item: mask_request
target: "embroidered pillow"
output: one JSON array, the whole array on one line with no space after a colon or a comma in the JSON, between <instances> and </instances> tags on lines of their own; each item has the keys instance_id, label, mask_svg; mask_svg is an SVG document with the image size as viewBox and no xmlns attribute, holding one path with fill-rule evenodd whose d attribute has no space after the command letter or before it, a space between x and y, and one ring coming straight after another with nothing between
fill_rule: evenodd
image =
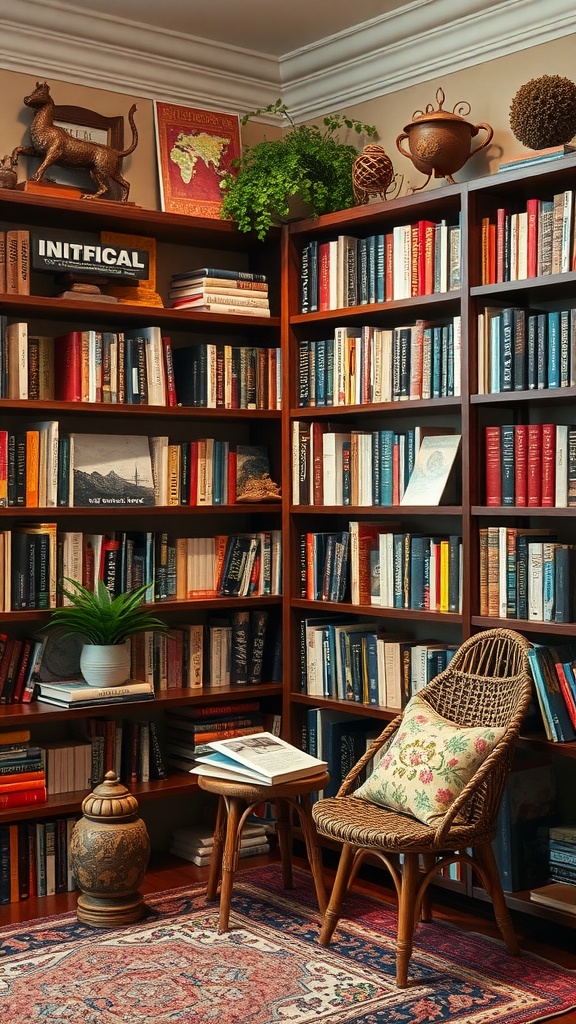
<instances>
[{"instance_id":1,"label":"embroidered pillow","mask_svg":"<svg viewBox=\"0 0 576 1024\"><path fill-rule=\"evenodd\" d=\"M407 703L400 727L384 751L377 766L354 796L388 808L409 814L426 824L433 825L441 818L503 735L505 729L484 727L460 727L440 716L416 693Z\"/></svg>"}]
</instances>

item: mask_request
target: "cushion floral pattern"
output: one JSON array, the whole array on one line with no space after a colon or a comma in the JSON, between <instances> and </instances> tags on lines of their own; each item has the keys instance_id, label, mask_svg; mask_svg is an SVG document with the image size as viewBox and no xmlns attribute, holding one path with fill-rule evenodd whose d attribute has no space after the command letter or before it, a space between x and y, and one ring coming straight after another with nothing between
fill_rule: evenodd
<instances>
[{"instance_id":1,"label":"cushion floral pattern","mask_svg":"<svg viewBox=\"0 0 576 1024\"><path fill-rule=\"evenodd\" d=\"M376 767L354 796L397 811L407 813L426 824L435 825L441 818L503 735L505 729L485 727L464 727L456 725L435 712L419 694L415 694L406 705L401 725L385 749Z\"/></svg>"}]
</instances>

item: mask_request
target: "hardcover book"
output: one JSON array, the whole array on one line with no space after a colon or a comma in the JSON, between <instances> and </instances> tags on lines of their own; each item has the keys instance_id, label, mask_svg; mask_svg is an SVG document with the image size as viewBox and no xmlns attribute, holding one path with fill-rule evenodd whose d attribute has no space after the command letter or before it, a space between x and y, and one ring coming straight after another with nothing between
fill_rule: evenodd
<instances>
[{"instance_id":1,"label":"hardcover book","mask_svg":"<svg viewBox=\"0 0 576 1024\"><path fill-rule=\"evenodd\" d=\"M73 507L150 507L155 505L151 459L148 438L144 436L130 435L75 434L71 436L73 455Z\"/></svg>"},{"instance_id":2,"label":"hardcover book","mask_svg":"<svg viewBox=\"0 0 576 1024\"><path fill-rule=\"evenodd\" d=\"M197 766L192 770L192 774L203 775L269 786L298 779L313 777L326 769L326 762L310 755L267 731L250 735L212 742L208 744L214 753L199 756Z\"/></svg>"},{"instance_id":3,"label":"hardcover book","mask_svg":"<svg viewBox=\"0 0 576 1024\"><path fill-rule=\"evenodd\" d=\"M403 505L439 505L444 494L456 460L461 438L459 434L448 434L443 436L425 436L417 453L414 469L400 502Z\"/></svg>"}]
</instances>

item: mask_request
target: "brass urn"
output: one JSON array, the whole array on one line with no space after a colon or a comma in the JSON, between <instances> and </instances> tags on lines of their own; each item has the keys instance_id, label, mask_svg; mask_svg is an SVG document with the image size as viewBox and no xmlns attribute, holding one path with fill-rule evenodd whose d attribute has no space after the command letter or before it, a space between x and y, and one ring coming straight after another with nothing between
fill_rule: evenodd
<instances>
[{"instance_id":1,"label":"brass urn","mask_svg":"<svg viewBox=\"0 0 576 1024\"><path fill-rule=\"evenodd\" d=\"M77 905L77 917L81 922L98 927L113 927L138 921L146 912L146 908L138 889L144 877L150 853L150 842L145 823L138 815L138 804L135 798L118 779L115 772L108 771L102 784L98 785L82 802L83 817L76 823L72 835L69 853L72 870L80 890Z\"/></svg>"},{"instance_id":2,"label":"brass urn","mask_svg":"<svg viewBox=\"0 0 576 1024\"><path fill-rule=\"evenodd\" d=\"M432 105L428 104L425 111L416 111L413 115L413 120L396 139L396 144L399 151L410 159L418 170L427 175L426 181L417 191L425 187L433 173L436 178L445 177L449 182L454 183L452 175L462 167L470 157L488 145L493 137L493 128L484 122L476 125L466 120L464 115L470 114L470 104L465 101L458 102L451 113L442 109L445 98L443 90L439 88L436 94L439 109L435 110ZM486 138L472 151L471 142L482 128L486 133ZM401 146L405 139L408 143L409 153Z\"/></svg>"}]
</instances>

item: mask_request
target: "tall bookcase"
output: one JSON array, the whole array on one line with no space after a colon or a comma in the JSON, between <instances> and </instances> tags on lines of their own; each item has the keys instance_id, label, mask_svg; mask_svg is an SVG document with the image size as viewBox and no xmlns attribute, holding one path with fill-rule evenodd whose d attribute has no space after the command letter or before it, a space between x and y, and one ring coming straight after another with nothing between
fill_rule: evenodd
<instances>
[{"instance_id":1,"label":"tall bookcase","mask_svg":"<svg viewBox=\"0 0 576 1024\"><path fill-rule=\"evenodd\" d=\"M30 333L55 338L73 330L125 331L153 325L170 338L173 349L209 343L270 349L280 346L279 288L280 278L278 237L268 247L247 242L231 223L153 212L130 204L62 199L6 190L0 199L1 229L22 228L55 239L98 241L103 231L129 236L125 245L138 248L138 239L155 239L157 262L157 289L166 302L172 274L206 266L265 273L269 282L271 317L216 315L129 303L54 297L59 289L52 275L31 270L30 293L0 295L0 312L11 322L27 322ZM61 434L69 431L115 434L120 446L124 435L167 436L175 443L213 436L234 444L267 445L272 479L281 479L281 414L279 408L261 407L255 409L89 403L16 400L0 399L2 429L20 433L37 420L58 420ZM208 537L258 531L278 531L281 526L281 501L270 502L157 506L146 508L3 507L0 511L1 529L10 531L27 522L55 522L58 530L103 533L114 531L166 532L172 537ZM94 706L89 715L155 721L162 745L164 711L186 705L221 705L257 698L263 712L280 712L282 681L263 678L261 685L160 689L153 702ZM170 824L195 817L190 799L198 789L189 773L170 770L167 778L132 786L152 833L153 844L166 843ZM206 625L212 616L230 616L235 609L266 609L269 615L281 619L280 595L242 598L213 597L156 601L153 611L170 626ZM68 710L34 702L26 704L5 704L0 707L0 723L3 729L30 728L32 743L67 738L86 715L86 710ZM0 810L0 824L45 819L78 813L85 791L50 796L45 804ZM48 610L5 611L2 615L2 631L17 639L36 634L47 621Z\"/></svg>"},{"instance_id":2,"label":"tall bookcase","mask_svg":"<svg viewBox=\"0 0 576 1024\"><path fill-rule=\"evenodd\" d=\"M323 624L332 617L372 624L390 634L401 632L422 645L427 639L454 645L481 629L501 626L519 630L535 643L558 643L574 637L574 622L540 621L486 613L480 602L482 530L486 527L553 528L560 542L571 543L574 507L520 507L486 504L485 428L489 425L543 423L569 424L574 420L575 382L548 389L529 388L526 384L501 393L479 394L479 316L488 307L522 307L547 312L572 308L576 276L572 254L566 271L549 268L515 281L516 270L497 271L496 238L500 209L519 231L519 247L537 244L527 230L528 211L537 203L573 189L575 159L570 157L457 185L442 185L435 190L293 224L285 230L283 255L286 279L285 345L290 373L283 427L285 447L315 424L318 432L383 431L406 433L416 425L448 429L462 435L458 491L451 504L408 506L310 504L292 489L303 455L284 467L283 489L291 503L284 511L286 568L284 616L285 652L285 715L296 743L310 731L310 709L342 711L377 731L395 712L387 705L337 700L324 677L324 691L307 692L302 666L306 663L306 621ZM302 537L306 535L346 531L351 521L376 521L379 529L403 532L461 536L461 594L457 610L435 611L410 606L390 607L318 599L321 594L303 596L302 581L308 578L314 558ZM318 372L326 373L336 392L337 358L327 366L325 339L334 339L340 328L387 330L415 325L420 319L431 325L458 324L460 331L460 387L453 380L446 396L372 402L359 390L351 404L327 405L323 388L317 389ZM390 298L334 308L310 308L310 242L316 243L338 262L338 239L380 237L380 263L386 281L386 236L393 238L407 225L414 229L427 222L460 230L460 259L451 280L449 268L440 290L424 285L431 294L418 294L418 268L406 268L407 292L399 281ZM560 779L576 755L576 743L552 743L540 732L523 735L521 745L553 757ZM543 910L530 902L528 893L507 896L511 906L572 925L570 915ZM441 880L457 890L482 897L468 876L457 880ZM301 375L315 371L316 404L309 406L311 383ZM568 248L575 249L572 218ZM333 307L328 291L322 304ZM329 651L330 632L323 638ZM317 273L322 281L321 256Z\"/></svg>"}]
</instances>

